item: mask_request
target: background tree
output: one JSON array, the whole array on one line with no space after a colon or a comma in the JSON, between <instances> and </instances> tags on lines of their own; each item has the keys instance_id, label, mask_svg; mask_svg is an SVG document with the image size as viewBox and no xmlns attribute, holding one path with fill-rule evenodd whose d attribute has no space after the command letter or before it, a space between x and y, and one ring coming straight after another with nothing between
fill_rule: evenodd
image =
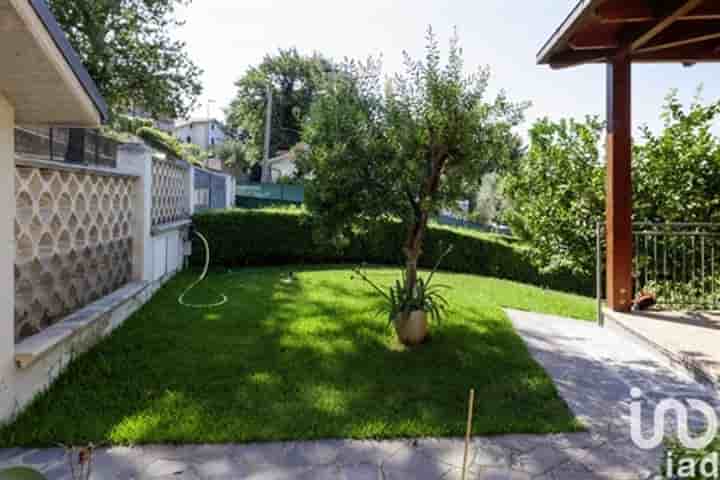
<instances>
[{"instance_id":1,"label":"background tree","mask_svg":"<svg viewBox=\"0 0 720 480\"><path fill-rule=\"evenodd\" d=\"M550 271L564 266L577 273L588 275L593 271L595 259L595 222L604 220L606 167L601 153L604 124L597 117L587 117L584 122L540 120L530 129L530 149L518 164L507 172L504 181L505 193L509 196L511 208L504 216L515 234L528 241L535 264ZM720 101L703 106L698 97L685 109L672 91L661 111L665 126L660 134L655 134L646 127L642 127L639 142L634 146L633 167L633 219L637 222L718 222L720 217L720 144L711 131L720 114Z\"/></svg>"},{"instance_id":2,"label":"background tree","mask_svg":"<svg viewBox=\"0 0 720 480\"><path fill-rule=\"evenodd\" d=\"M227 121L230 127L242 132L248 137L248 154L250 158L260 159L263 154L268 84L273 88L273 103L272 132L270 153L273 157L278 150L288 150L298 143L301 135L302 123L309 112L313 101L317 96L327 72L331 70L331 62L317 53L310 56L301 55L296 49L281 50L275 55L267 55L260 65L250 68L236 84L237 93L227 113Z\"/></svg>"},{"instance_id":3,"label":"background tree","mask_svg":"<svg viewBox=\"0 0 720 480\"><path fill-rule=\"evenodd\" d=\"M442 66L437 40L429 30L426 56L423 61L415 61L405 54L405 72L387 81L383 92L379 63L371 60L364 64L352 63L345 65L326 95L319 97L307 121L304 140L310 146L303 167L313 175L307 183L309 210L336 231L384 219L401 219L408 229L402 249L406 265L406 288L413 292L417 278L417 268L429 219L443 208L465 198L469 185L477 185L495 162L509 155L513 128L521 121L524 106L513 104L502 93L490 102L485 100L490 70L482 68L476 75L464 76L461 51L456 36L451 42L447 66Z\"/></svg>"},{"instance_id":4,"label":"background tree","mask_svg":"<svg viewBox=\"0 0 720 480\"><path fill-rule=\"evenodd\" d=\"M600 159L601 140L605 124L596 117L587 117L584 122L565 120L554 122L546 118L536 122L529 131L530 147L524 158L505 173L504 190L509 197L511 206L505 217L515 233L530 243L532 255L536 264L548 270L567 268L585 274L589 273L593 263L595 244L595 222L602 218L604 207L604 191L605 169Z\"/></svg>"},{"instance_id":5,"label":"background tree","mask_svg":"<svg viewBox=\"0 0 720 480\"><path fill-rule=\"evenodd\" d=\"M48 0L49 5L113 112L122 113L128 109L139 108L154 116L181 117L188 113L202 89L199 79L201 71L190 59L185 50L185 44L172 38L170 32L183 24L176 19L176 6L188 4L190 0Z\"/></svg>"},{"instance_id":6,"label":"background tree","mask_svg":"<svg viewBox=\"0 0 720 480\"><path fill-rule=\"evenodd\" d=\"M482 180L479 189L473 195L469 203L468 219L474 222L485 225L498 221L502 216L506 208L507 202L503 193L503 189L500 174L496 172L492 172L485 175Z\"/></svg>"},{"instance_id":7,"label":"background tree","mask_svg":"<svg viewBox=\"0 0 720 480\"><path fill-rule=\"evenodd\" d=\"M252 165L247 156L245 143L236 139L229 139L217 148L216 154L222 161L226 170L232 174L236 178L246 175Z\"/></svg>"},{"instance_id":8,"label":"background tree","mask_svg":"<svg viewBox=\"0 0 720 480\"><path fill-rule=\"evenodd\" d=\"M700 96L701 89L688 107L683 107L677 96L677 91L673 90L668 94L661 116L664 122L664 129L657 136L645 126L641 128L640 143L635 146L633 160L635 191L634 211L637 221L676 222L716 222L720 220L720 144L713 132L720 114L720 100L703 106Z\"/></svg>"},{"instance_id":9,"label":"background tree","mask_svg":"<svg viewBox=\"0 0 720 480\"><path fill-rule=\"evenodd\" d=\"M515 133L510 146L510 154L494 165L493 171L484 175L480 184L468 193L468 207L467 218L475 223L486 224L504 221L504 214L509 205L507 198L503 190L502 180L504 172L515 169L518 163L526 153L526 148L521 137Z\"/></svg>"}]
</instances>

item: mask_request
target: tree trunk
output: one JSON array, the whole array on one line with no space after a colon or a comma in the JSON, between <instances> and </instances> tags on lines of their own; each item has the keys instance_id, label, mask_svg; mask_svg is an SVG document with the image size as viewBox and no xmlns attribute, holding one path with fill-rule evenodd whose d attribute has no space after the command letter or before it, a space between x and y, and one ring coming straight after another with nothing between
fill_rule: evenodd
<instances>
[{"instance_id":1,"label":"tree trunk","mask_svg":"<svg viewBox=\"0 0 720 480\"><path fill-rule=\"evenodd\" d=\"M408 293L414 292L417 282L417 274L419 258L422 254L422 245L428 219L428 213L422 212L409 229L404 250L406 261L406 286Z\"/></svg>"},{"instance_id":2,"label":"tree trunk","mask_svg":"<svg viewBox=\"0 0 720 480\"><path fill-rule=\"evenodd\" d=\"M415 212L414 222L409 228L404 251L406 259L406 287L408 293L413 293L416 288L418 261L422 253L422 246L429 218L430 210L427 206L434 198L439 190L441 174L448 158L447 147L431 148L432 154L428 161L428 174L422 185L419 197L415 199L411 198Z\"/></svg>"}]
</instances>

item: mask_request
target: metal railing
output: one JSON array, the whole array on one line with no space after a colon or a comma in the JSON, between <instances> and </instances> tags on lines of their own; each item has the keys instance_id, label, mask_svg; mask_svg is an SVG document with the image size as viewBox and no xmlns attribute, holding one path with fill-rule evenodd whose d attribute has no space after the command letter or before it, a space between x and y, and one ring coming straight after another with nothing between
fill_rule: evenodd
<instances>
[{"instance_id":1,"label":"metal railing","mask_svg":"<svg viewBox=\"0 0 720 480\"><path fill-rule=\"evenodd\" d=\"M118 142L100 134L98 130L89 129L15 127L15 151L17 155L36 159L83 165L93 165L113 168L117 167L117 152Z\"/></svg>"},{"instance_id":2,"label":"metal railing","mask_svg":"<svg viewBox=\"0 0 720 480\"><path fill-rule=\"evenodd\" d=\"M634 289L636 293L645 292L655 294L660 305L671 307L698 308L717 308L720 303L720 224L706 223L671 223L665 224L639 223L633 227L634 251L633 262Z\"/></svg>"},{"instance_id":3,"label":"metal railing","mask_svg":"<svg viewBox=\"0 0 720 480\"><path fill-rule=\"evenodd\" d=\"M656 223L642 222L633 224L633 298L642 293L656 295L658 306L673 309L720 309L720 224L712 223ZM604 278L604 224L598 224L597 235L597 265L598 303L602 296L602 285Z\"/></svg>"}]
</instances>

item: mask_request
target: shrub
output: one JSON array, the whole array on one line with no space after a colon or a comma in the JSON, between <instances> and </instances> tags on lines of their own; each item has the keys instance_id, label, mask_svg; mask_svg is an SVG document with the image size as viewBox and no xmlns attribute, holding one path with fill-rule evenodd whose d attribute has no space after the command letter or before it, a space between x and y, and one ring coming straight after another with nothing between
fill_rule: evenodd
<instances>
[{"instance_id":1,"label":"shrub","mask_svg":"<svg viewBox=\"0 0 720 480\"><path fill-rule=\"evenodd\" d=\"M402 266L403 260L400 250L405 234L400 224L391 222L382 223L365 232L358 233L339 246L324 238L318 238L318 233L302 209L235 210L213 211L194 215L195 227L208 238L211 250L211 266L218 268L293 264L364 263ZM532 265L524 245L518 244L509 238L496 235L462 231L450 228L435 226L429 228L420 265L430 269L450 244L454 249L443 261L443 270L489 276L522 282L554 289L590 295L593 291L592 279L574 276L568 272L545 274ZM193 264L200 265L204 260L204 251L199 243L193 247Z\"/></svg>"},{"instance_id":2,"label":"shrub","mask_svg":"<svg viewBox=\"0 0 720 480\"><path fill-rule=\"evenodd\" d=\"M139 137L152 147L168 155L178 159L182 159L197 165L202 166L202 160L199 158L201 155L198 147L188 144L184 144L166 133L155 128L144 126L137 130L137 136Z\"/></svg>"},{"instance_id":3,"label":"shrub","mask_svg":"<svg viewBox=\"0 0 720 480\"><path fill-rule=\"evenodd\" d=\"M119 132L135 134L140 128L153 128L153 122L151 119L131 116L127 115L117 115L113 126Z\"/></svg>"}]
</instances>

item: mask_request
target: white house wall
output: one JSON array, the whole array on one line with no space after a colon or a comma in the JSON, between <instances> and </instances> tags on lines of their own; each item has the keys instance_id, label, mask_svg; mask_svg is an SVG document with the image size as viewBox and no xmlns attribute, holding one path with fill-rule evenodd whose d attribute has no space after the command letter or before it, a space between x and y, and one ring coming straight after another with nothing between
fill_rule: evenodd
<instances>
[{"instance_id":1,"label":"white house wall","mask_svg":"<svg viewBox=\"0 0 720 480\"><path fill-rule=\"evenodd\" d=\"M0 419L8 418L14 411L15 386L14 381L15 364L14 359L14 297L15 293L14 280L14 222L15 206L14 183L14 110L8 101L0 93Z\"/></svg>"}]
</instances>

